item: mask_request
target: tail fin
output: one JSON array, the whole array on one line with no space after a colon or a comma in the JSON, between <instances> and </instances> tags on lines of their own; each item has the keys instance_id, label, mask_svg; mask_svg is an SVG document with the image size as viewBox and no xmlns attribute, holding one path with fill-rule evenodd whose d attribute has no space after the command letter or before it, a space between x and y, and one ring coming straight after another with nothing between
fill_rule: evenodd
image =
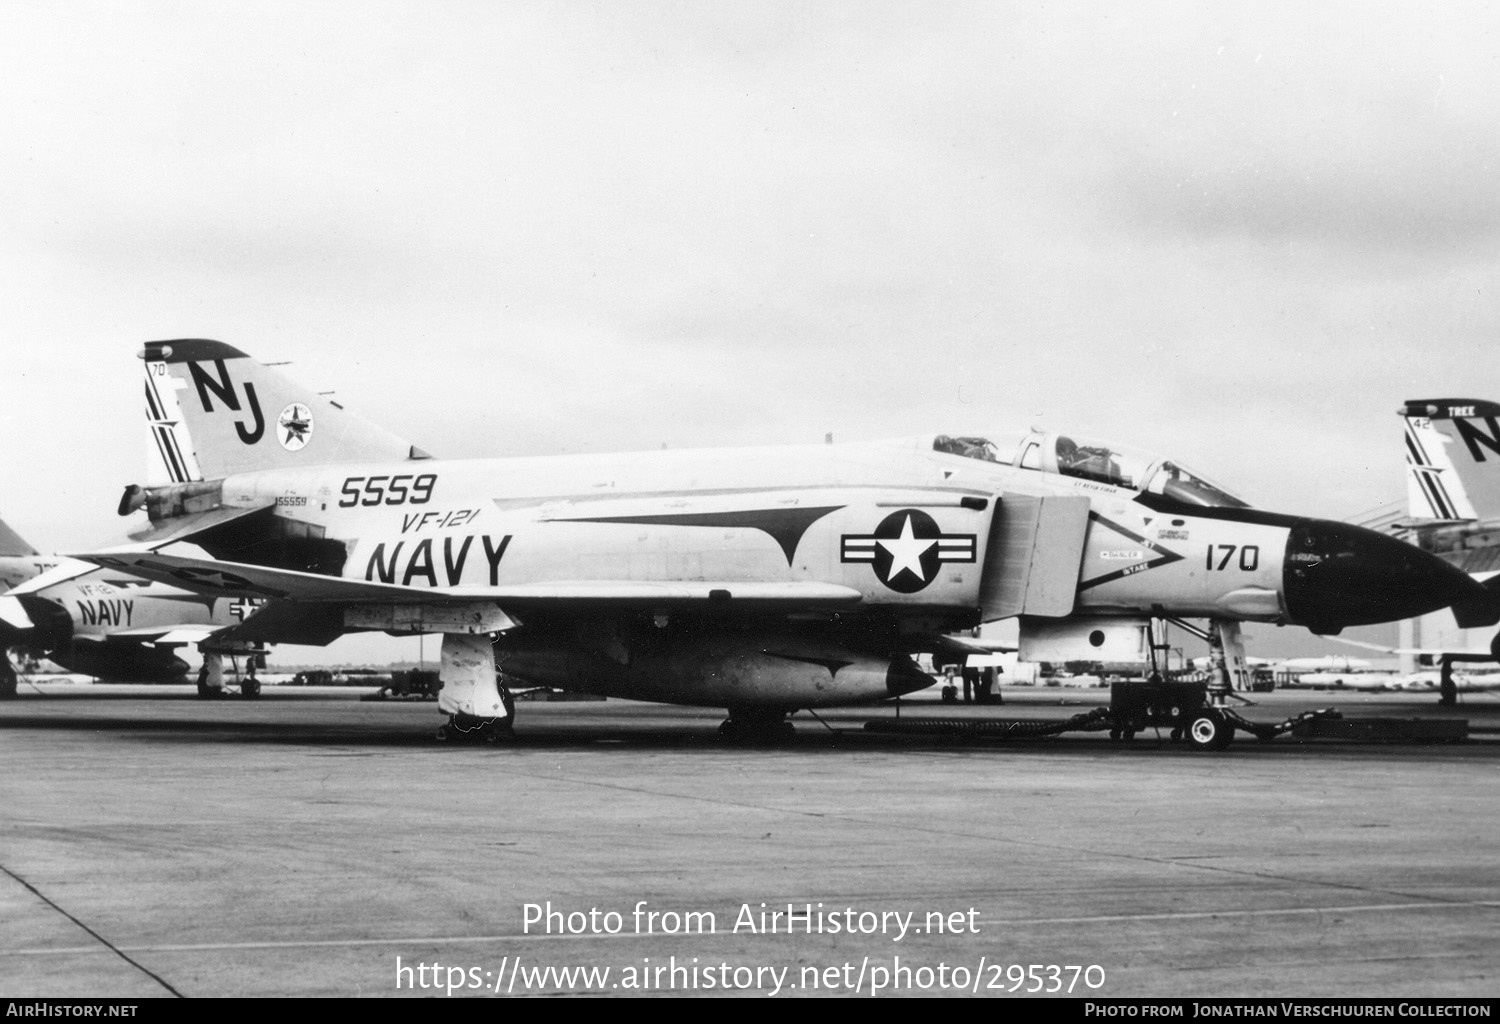
<instances>
[{"instance_id":1,"label":"tail fin","mask_svg":"<svg viewBox=\"0 0 1500 1024\"><path fill-rule=\"evenodd\" d=\"M428 458L425 453L387 431L343 409L339 404L312 392L225 343L199 339L148 342L140 356L145 361L147 417L150 424L152 483L173 483L219 479L237 473L331 463Z\"/></svg>"},{"instance_id":2,"label":"tail fin","mask_svg":"<svg viewBox=\"0 0 1500 1024\"><path fill-rule=\"evenodd\" d=\"M19 536L4 522L0 520L0 556L33 556L38 554L37 550Z\"/></svg>"},{"instance_id":3,"label":"tail fin","mask_svg":"<svg viewBox=\"0 0 1500 1024\"><path fill-rule=\"evenodd\" d=\"M1442 398L1426 400L1409 400L1400 412L1406 419L1406 456L1408 468L1408 500L1410 519L1455 522L1500 518L1500 404L1483 400Z\"/></svg>"}]
</instances>

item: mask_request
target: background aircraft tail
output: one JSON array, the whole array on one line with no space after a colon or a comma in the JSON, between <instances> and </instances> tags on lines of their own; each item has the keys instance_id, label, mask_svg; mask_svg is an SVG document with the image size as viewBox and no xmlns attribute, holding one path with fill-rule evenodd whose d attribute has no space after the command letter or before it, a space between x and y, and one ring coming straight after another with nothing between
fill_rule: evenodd
<instances>
[{"instance_id":1,"label":"background aircraft tail","mask_svg":"<svg viewBox=\"0 0 1500 1024\"><path fill-rule=\"evenodd\" d=\"M305 388L227 344L202 338L148 342L140 356L145 361L145 393L150 434L150 483L173 483L219 479L236 473L334 463L428 458L427 454L380 427L344 410L338 403Z\"/></svg>"},{"instance_id":2,"label":"background aircraft tail","mask_svg":"<svg viewBox=\"0 0 1500 1024\"><path fill-rule=\"evenodd\" d=\"M1405 421L1409 517L1415 521L1462 522L1500 518L1500 404L1483 400L1442 398L1425 400L1409 400L1401 411Z\"/></svg>"},{"instance_id":3,"label":"background aircraft tail","mask_svg":"<svg viewBox=\"0 0 1500 1024\"><path fill-rule=\"evenodd\" d=\"M39 553L28 543L11 529L8 525L0 520L0 556L33 556Z\"/></svg>"}]
</instances>

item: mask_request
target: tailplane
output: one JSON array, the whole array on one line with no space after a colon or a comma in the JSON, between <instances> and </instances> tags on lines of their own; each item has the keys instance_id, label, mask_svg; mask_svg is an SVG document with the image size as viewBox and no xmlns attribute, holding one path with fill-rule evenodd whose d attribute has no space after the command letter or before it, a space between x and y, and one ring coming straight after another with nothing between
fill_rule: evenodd
<instances>
[{"instance_id":1,"label":"tailplane","mask_svg":"<svg viewBox=\"0 0 1500 1024\"><path fill-rule=\"evenodd\" d=\"M1409 517L1414 522L1467 522L1500 518L1500 403L1481 400L1444 398L1408 401L1401 411L1405 421Z\"/></svg>"},{"instance_id":2,"label":"tailplane","mask_svg":"<svg viewBox=\"0 0 1500 1024\"><path fill-rule=\"evenodd\" d=\"M178 483L219 479L238 473L332 463L428 458L426 453L384 429L344 410L338 403L305 388L227 344L202 338L147 342L141 356L145 364L145 393L150 433L151 483Z\"/></svg>"}]
</instances>

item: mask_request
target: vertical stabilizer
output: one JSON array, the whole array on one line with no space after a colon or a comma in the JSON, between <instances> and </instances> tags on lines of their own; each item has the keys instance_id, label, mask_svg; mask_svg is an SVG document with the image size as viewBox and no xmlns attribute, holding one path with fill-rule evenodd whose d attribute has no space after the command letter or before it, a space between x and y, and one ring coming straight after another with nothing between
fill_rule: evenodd
<instances>
[{"instance_id":1,"label":"vertical stabilizer","mask_svg":"<svg viewBox=\"0 0 1500 1024\"><path fill-rule=\"evenodd\" d=\"M1444 522L1463 522L1500 518L1500 404L1480 399L1445 399L1409 400L1401 411L1405 421L1409 514L1411 519Z\"/></svg>"},{"instance_id":2,"label":"vertical stabilizer","mask_svg":"<svg viewBox=\"0 0 1500 1024\"><path fill-rule=\"evenodd\" d=\"M237 473L334 463L415 459L428 457L405 440L343 409L340 405L305 388L227 344L200 338L148 342L140 356L145 362L147 414L151 441L152 482L177 483L226 477Z\"/></svg>"},{"instance_id":3,"label":"vertical stabilizer","mask_svg":"<svg viewBox=\"0 0 1500 1024\"><path fill-rule=\"evenodd\" d=\"M0 556L33 556L39 553L28 543L17 534L4 522L0 520Z\"/></svg>"}]
</instances>

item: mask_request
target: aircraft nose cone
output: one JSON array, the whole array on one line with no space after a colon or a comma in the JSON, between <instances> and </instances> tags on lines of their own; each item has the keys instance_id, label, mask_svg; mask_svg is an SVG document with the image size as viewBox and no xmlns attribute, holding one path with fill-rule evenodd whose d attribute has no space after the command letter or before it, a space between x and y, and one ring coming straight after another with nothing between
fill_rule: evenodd
<instances>
[{"instance_id":1,"label":"aircraft nose cone","mask_svg":"<svg viewBox=\"0 0 1500 1024\"><path fill-rule=\"evenodd\" d=\"M1284 594L1290 620L1322 634L1352 626L1397 621L1422 615L1486 593L1482 586L1462 571L1432 554L1375 531L1333 521L1301 520L1290 529L1284 568Z\"/></svg>"}]
</instances>

